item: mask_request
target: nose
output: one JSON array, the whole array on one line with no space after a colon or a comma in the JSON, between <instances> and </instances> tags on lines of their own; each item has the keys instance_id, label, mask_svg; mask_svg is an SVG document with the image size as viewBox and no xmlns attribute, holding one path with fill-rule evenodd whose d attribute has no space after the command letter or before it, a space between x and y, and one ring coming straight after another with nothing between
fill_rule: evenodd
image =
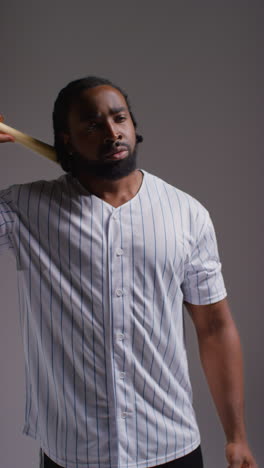
<instances>
[{"instance_id":1,"label":"nose","mask_svg":"<svg viewBox=\"0 0 264 468\"><path fill-rule=\"evenodd\" d=\"M104 143L111 143L117 140L121 140L122 138L122 136L116 125L113 123L108 122L107 124L106 122L105 130Z\"/></svg>"}]
</instances>

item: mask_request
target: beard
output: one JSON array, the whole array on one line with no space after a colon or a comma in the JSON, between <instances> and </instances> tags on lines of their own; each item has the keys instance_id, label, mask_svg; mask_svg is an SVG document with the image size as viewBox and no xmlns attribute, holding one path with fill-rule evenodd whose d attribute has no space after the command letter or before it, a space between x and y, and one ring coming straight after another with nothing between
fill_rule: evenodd
<instances>
[{"instance_id":1,"label":"beard","mask_svg":"<svg viewBox=\"0 0 264 468\"><path fill-rule=\"evenodd\" d=\"M81 177L86 175L101 179L112 180L117 180L127 176L131 173L136 170L137 166L137 143L133 151L129 150L128 156L123 159L119 160L112 160L92 161L87 159L78 153L74 153L72 163L72 174L76 177L81 176Z\"/></svg>"}]
</instances>

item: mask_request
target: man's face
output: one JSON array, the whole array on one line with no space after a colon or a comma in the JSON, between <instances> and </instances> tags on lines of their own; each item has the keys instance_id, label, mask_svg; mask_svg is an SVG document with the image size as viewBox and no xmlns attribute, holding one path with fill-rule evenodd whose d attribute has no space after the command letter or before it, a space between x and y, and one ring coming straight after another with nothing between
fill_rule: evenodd
<instances>
[{"instance_id":1,"label":"man's face","mask_svg":"<svg viewBox=\"0 0 264 468\"><path fill-rule=\"evenodd\" d=\"M64 142L70 151L74 152L74 169L79 173L111 179L117 179L126 176L136 168L136 138L135 129L124 96L116 89L107 85L102 85L90 89L84 90L76 101L72 104L68 117L68 132L63 135Z\"/></svg>"}]
</instances>

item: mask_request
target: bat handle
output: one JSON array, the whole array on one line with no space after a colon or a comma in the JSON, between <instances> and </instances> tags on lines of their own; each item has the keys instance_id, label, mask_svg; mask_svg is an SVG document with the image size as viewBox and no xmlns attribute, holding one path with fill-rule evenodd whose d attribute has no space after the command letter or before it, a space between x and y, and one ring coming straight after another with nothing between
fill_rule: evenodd
<instances>
[{"instance_id":1,"label":"bat handle","mask_svg":"<svg viewBox=\"0 0 264 468\"><path fill-rule=\"evenodd\" d=\"M33 151L57 163L56 153L54 147L50 145L32 137L20 131L1 122L0 123L0 132L9 134L15 138L15 141L19 143Z\"/></svg>"}]
</instances>

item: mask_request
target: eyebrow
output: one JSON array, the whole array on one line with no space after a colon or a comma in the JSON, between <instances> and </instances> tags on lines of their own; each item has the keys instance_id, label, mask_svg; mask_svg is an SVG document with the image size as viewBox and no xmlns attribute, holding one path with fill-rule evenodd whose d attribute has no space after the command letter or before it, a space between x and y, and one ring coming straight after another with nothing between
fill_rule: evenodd
<instances>
[{"instance_id":1,"label":"eyebrow","mask_svg":"<svg viewBox=\"0 0 264 468\"><path fill-rule=\"evenodd\" d=\"M87 120L100 118L100 114L93 112L85 111L81 111L80 116L81 121ZM128 109L125 107L120 107L116 108L111 108L109 112L111 116L112 115L125 111L128 112Z\"/></svg>"}]
</instances>

